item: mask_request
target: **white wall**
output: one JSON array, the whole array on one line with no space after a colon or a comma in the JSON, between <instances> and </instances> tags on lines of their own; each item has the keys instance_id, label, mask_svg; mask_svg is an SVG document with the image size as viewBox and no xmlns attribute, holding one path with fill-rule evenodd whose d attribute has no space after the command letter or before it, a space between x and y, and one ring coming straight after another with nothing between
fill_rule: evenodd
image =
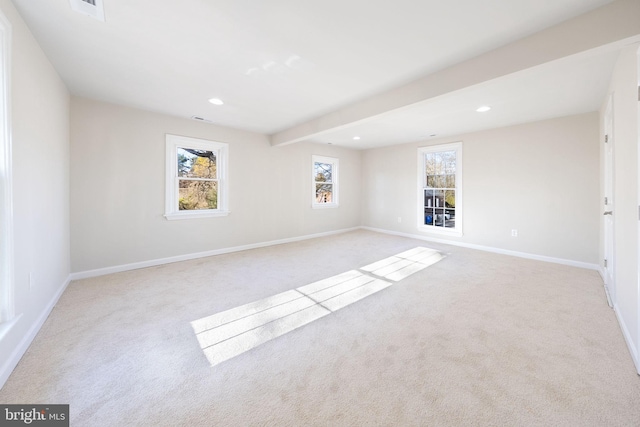
<instances>
[{"instance_id":1,"label":"white wall","mask_svg":"<svg viewBox=\"0 0 640 427\"><path fill-rule=\"evenodd\" d=\"M626 48L622 51L614 69L609 92L613 94L614 174L614 239L616 298L614 305L619 320L637 367L640 373L638 325L639 306L638 279L638 154L638 55L639 43ZM601 110L601 120L603 120L606 106L606 99Z\"/></svg>"},{"instance_id":2,"label":"white wall","mask_svg":"<svg viewBox=\"0 0 640 427\"><path fill-rule=\"evenodd\" d=\"M418 232L417 227L417 147L457 141L463 141L463 237L445 237L451 241L591 264L598 263L599 191L599 176L598 113L580 115L467 134L454 137L368 150L363 153L363 225L391 231L440 238L446 238L440 235ZM511 229L518 229L519 237L511 238Z\"/></svg>"},{"instance_id":3,"label":"white wall","mask_svg":"<svg viewBox=\"0 0 640 427\"><path fill-rule=\"evenodd\" d=\"M19 320L8 330L2 328L5 333L0 339L0 386L4 382L35 334L65 285L70 271L69 214L69 95L65 86L9 0L0 0L0 8L12 24L11 93L11 116L13 155L13 181L15 285L15 310ZM30 273L32 278L31 289L28 282Z\"/></svg>"},{"instance_id":4,"label":"white wall","mask_svg":"<svg viewBox=\"0 0 640 427\"><path fill-rule=\"evenodd\" d=\"M282 147L271 147L266 136L75 97L71 101L71 224L72 272L80 272L226 248L357 227L360 222L360 152L326 145L298 144ZM170 221L163 218L165 199L165 133L229 143L229 216L223 217ZM338 157L340 161L340 207L335 209L311 209L311 158L313 154Z\"/></svg>"}]
</instances>

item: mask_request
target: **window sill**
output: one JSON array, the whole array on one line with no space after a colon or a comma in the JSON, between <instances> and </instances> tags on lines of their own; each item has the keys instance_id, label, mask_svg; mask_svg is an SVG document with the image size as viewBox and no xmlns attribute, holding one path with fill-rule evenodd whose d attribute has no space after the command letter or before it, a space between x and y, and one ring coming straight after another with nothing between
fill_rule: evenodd
<instances>
[{"instance_id":1,"label":"window sill","mask_svg":"<svg viewBox=\"0 0 640 427\"><path fill-rule=\"evenodd\" d=\"M324 204L312 204L312 208L315 209L321 209L334 208L338 208L339 206L339 204L335 203L328 203Z\"/></svg>"},{"instance_id":2,"label":"window sill","mask_svg":"<svg viewBox=\"0 0 640 427\"><path fill-rule=\"evenodd\" d=\"M168 220L175 220L194 219L198 218L219 217L228 216L231 211L225 210L218 210L214 211L185 211L168 213L163 216Z\"/></svg>"},{"instance_id":3,"label":"window sill","mask_svg":"<svg viewBox=\"0 0 640 427\"><path fill-rule=\"evenodd\" d=\"M456 237L462 237L463 235L462 231L453 229L447 229L439 227L419 225L418 230L422 232L441 235Z\"/></svg>"}]
</instances>

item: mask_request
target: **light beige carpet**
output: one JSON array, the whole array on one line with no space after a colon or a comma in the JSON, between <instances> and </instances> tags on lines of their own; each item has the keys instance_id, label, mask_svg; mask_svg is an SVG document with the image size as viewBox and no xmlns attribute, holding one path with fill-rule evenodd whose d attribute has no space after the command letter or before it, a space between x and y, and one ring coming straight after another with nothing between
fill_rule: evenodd
<instances>
[{"instance_id":1,"label":"light beige carpet","mask_svg":"<svg viewBox=\"0 0 640 427\"><path fill-rule=\"evenodd\" d=\"M599 274L592 271L362 231L347 234L150 268L72 282L28 351L0 393L1 403L70 403L71 426L299 426L370 425L491 426L640 426L640 383L612 310L608 307ZM211 368L198 342L190 322L370 264L417 246L431 247L447 255L444 259L376 293Z\"/></svg>"}]
</instances>

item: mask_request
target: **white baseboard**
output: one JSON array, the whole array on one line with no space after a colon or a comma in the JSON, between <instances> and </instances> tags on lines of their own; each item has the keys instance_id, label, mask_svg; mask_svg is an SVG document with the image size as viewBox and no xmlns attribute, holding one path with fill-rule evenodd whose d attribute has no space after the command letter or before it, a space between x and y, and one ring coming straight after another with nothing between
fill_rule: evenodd
<instances>
[{"instance_id":1,"label":"white baseboard","mask_svg":"<svg viewBox=\"0 0 640 427\"><path fill-rule=\"evenodd\" d=\"M428 241L462 247L480 250L495 253L523 258L536 260L577 267L594 270L599 270L599 265L595 264L546 256L539 255L515 251L492 247L456 241L431 237L415 234L405 233L364 226L361 229L393 235Z\"/></svg>"},{"instance_id":2,"label":"white baseboard","mask_svg":"<svg viewBox=\"0 0 640 427\"><path fill-rule=\"evenodd\" d=\"M289 238L213 250L139 262L72 273L70 276L71 280L77 280L143 268L206 257L241 251L294 242L344 233L360 229L434 242L464 247L512 256L549 262L596 270L600 270L599 265L576 261L532 254L473 244L466 243L414 234L404 233L364 226L350 228Z\"/></svg>"},{"instance_id":3,"label":"white baseboard","mask_svg":"<svg viewBox=\"0 0 640 427\"><path fill-rule=\"evenodd\" d=\"M77 280L132 270L183 261L236 252L305 240L333 235L340 234L360 229L360 227L352 227L354 228L344 229L289 238L275 240L219 249L164 258L145 261L121 265L73 273L70 276L71 280Z\"/></svg>"},{"instance_id":4,"label":"white baseboard","mask_svg":"<svg viewBox=\"0 0 640 427\"><path fill-rule=\"evenodd\" d=\"M640 376L640 361L638 357L638 350L634 347L632 339L623 317L619 313L617 303L614 307L614 311L616 315L619 324L623 333L624 338L630 353L637 372Z\"/></svg>"},{"instance_id":5,"label":"white baseboard","mask_svg":"<svg viewBox=\"0 0 640 427\"><path fill-rule=\"evenodd\" d=\"M0 369L0 389L2 388L22 357L26 352L53 309L71 281L69 276L58 290L49 303L45 308L14 350L8 359ZM9 322L8 328L12 328L19 324L24 318L23 314L19 314L13 321ZM6 333L10 332L7 329Z\"/></svg>"}]
</instances>

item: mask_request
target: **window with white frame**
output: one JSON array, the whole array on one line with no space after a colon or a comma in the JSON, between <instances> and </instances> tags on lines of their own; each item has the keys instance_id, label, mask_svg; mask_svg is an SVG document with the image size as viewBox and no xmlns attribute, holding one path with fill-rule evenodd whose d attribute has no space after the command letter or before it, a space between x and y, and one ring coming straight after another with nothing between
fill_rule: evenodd
<instances>
[{"instance_id":1,"label":"window with white frame","mask_svg":"<svg viewBox=\"0 0 640 427\"><path fill-rule=\"evenodd\" d=\"M419 197L418 201L419 213L419 230L447 234L462 235L461 191L462 185L462 142L418 148L419 174Z\"/></svg>"},{"instance_id":2,"label":"window with white frame","mask_svg":"<svg viewBox=\"0 0 640 427\"><path fill-rule=\"evenodd\" d=\"M14 285L13 231L12 186L12 156L10 132L10 96L9 92L10 84L11 34L11 25L5 16L0 11L0 318L0 333L5 325L10 325L15 322Z\"/></svg>"},{"instance_id":3,"label":"window with white frame","mask_svg":"<svg viewBox=\"0 0 640 427\"><path fill-rule=\"evenodd\" d=\"M339 171L339 160L336 158L312 155L312 207L316 208L331 207L337 207L339 199L339 187L338 183Z\"/></svg>"},{"instance_id":4,"label":"window with white frame","mask_svg":"<svg viewBox=\"0 0 640 427\"><path fill-rule=\"evenodd\" d=\"M166 139L166 199L165 218L170 219L181 219L216 216L223 216L228 214L228 183L227 174L228 152L228 144L224 143L167 134Z\"/></svg>"}]
</instances>

